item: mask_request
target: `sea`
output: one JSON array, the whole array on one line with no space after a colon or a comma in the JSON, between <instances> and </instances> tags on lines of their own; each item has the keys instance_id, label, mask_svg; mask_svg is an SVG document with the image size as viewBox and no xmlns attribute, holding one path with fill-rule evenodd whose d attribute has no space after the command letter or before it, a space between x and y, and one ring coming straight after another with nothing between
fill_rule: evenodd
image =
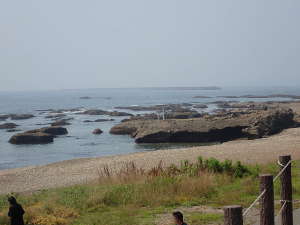
<instances>
[{"instance_id":1,"label":"sea","mask_svg":"<svg viewBox=\"0 0 300 225\"><path fill-rule=\"evenodd\" d=\"M24 91L10 92L0 91L0 114L33 114L36 116L26 120L10 121L9 119L0 123L13 122L21 126L16 128L24 131L44 127L49 123L54 122L50 119L44 118L48 115L39 110L54 109L65 109L78 108L79 110L92 109L114 110L118 106L148 106L160 104L187 103L207 103L217 101L228 100L249 101L249 99L227 99L218 96L266 95L279 94L300 95L300 86L288 87L262 87L221 87L221 89L209 90L203 90L202 88L192 87L186 88L182 87L164 88L112 88L69 90ZM109 131L111 127L117 124L126 117L93 116L85 115L81 115L66 110L66 114L74 119L70 121L72 124L66 127L69 133L68 135L55 138L53 143L40 145L13 145L8 142L11 136L19 132L9 132L0 129L0 170L13 168L17 168L36 165L42 165L64 160L80 158L105 156L150 151L154 151L158 149L175 149L190 146L201 145L196 143L168 144L136 144L130 136L124 135L111 135ZM83 120L108 119L112 118L116 120L98 123L84 123ZM250 99L252 101L280 101L291 100L284 98L274 98L270 99ZM101 135L93 135L92 132L95 128L99 128L104 131ZM216 104L208 104L207 112L211 112L216 108ZM129 112L133 114L150 112L135 112L128 110L117 110L118 111ZM207 96L212 98L194 98L194 96ZM80 98L86 96L91 97L87 99Z\"/></svg>"}]
</instances>

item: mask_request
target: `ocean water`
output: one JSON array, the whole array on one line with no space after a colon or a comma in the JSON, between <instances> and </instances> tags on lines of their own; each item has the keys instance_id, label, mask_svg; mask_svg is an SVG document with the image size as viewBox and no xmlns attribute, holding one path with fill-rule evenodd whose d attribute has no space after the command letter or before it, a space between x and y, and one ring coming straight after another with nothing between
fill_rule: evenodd
<instances>
[{"instance_id":1,"label":"ocean water","mask_svg":"<svg viewBox=\"0 0 300 225\"><path fill-rule=\"evenodd\" d=\"M247 94L258 95L285 94L300 95L300 88L296 87L261 87L257 88L249 87L227 87L220 90L212 90L153 88L111 89L62 90L58 91L4 92L0 92L0 114L21 113L33 113L36 117L26 120L12 121L8 120L4 122L14 122L20 125L17 129L24 131L43 127L46 125L38 125L52 122L51 119L45 119L46 115L36 110L53 109L65 109L76 108L112 110L117 106L126 106L135 105L146 106L158 104L179 103L205 103L225 99L215 96L234 95L238 96ZM166 149L192 145L188 143L180 144L145 144L141 145L135 144L133 139L128 136L110 135L109 131L112 126L120 122L124 117L93 116L85 115L76 115L70 112L68 117L75 117L70 121L71 125L67 127L69 134L55 139L54 143L43 145L13 145L8 142L9 138L14 134L0 129L0 169L16 168L33 165L41 165L59 161L77 158L114 155L145 151L153 151L157 149ZM97 123L83 123L84 120L102 119L100 118L112 118L116 121L112 121ZM100 135L93 135L92 132L96 127L101 129L105 132ZM212 97L205 99L197 99L192 97L200 95ZM208 111L214 109L216 105L209 105ZM90 99L79 99L83 96L88 96L93 97ZM264 99L251 99L253 101L267 101ZM240 101L248 101L249 99L236 99ZM288 100L278 98L269 100ZM124 110L117 110L133 113L132 111Z\"/></svg>"}]
</instances>

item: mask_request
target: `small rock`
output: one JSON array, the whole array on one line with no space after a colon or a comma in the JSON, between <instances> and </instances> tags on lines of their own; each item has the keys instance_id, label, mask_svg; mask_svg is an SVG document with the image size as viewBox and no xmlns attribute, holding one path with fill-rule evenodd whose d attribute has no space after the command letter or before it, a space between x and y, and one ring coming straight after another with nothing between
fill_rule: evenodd
<instances>
[{"instance_id":1,"label":"small rock","mask_svg":"<svg viewBox=\"0 0 300 225\"><path fill-rule=\"evenodd\" d=\"M11 114L10 117L12 120L22 120L29 119L34 117L34 115L30 114Z\"/></svg>"},{"instance_id":2,"label":"small rock","mask_svg":"<svg viewBox=\"0 0 300 225\"><path fill-rule=\"evenodd\" d=\"M98 128L94 130L93 133L94 134L102 134L104 132L100 129Z\"/></svg>"},{"instance_id":3,"label":"small rock","mask_svg":"<svg viewBox=\"0 0 300 225\"><path fill-rule=\"evenodd\" d=\"M0 124L0 129L13 129L17 127L18 125L14 123L3 123L5 124Z\"/></svg>"}]
</instances>

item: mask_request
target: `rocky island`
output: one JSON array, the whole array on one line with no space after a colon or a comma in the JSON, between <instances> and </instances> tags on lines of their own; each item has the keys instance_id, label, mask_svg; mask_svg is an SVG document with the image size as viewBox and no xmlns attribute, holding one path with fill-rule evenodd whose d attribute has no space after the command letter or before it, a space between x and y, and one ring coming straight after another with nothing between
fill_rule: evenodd
<instances>
[{"instance_id":1,"label":"rocky island","mask_svg":"<svg viewBox=\"0 0 300 225\"><path fill-rule=\"evenodd\" d=\"M259 138L277 133L285 129L295 125L294 114L291 109L278 108L278 109L255 110L235 112L229 112L213 115L207 115L200 118L188 119L146 120L148 119L128 120L123 122L113 127L110 131L111 134L127 134L133 137L137 143L152 143L175 142L197 142L201 143L216 142L222 142L242 138L249 138L247 139Z\"/></svg>"}]
</instances>

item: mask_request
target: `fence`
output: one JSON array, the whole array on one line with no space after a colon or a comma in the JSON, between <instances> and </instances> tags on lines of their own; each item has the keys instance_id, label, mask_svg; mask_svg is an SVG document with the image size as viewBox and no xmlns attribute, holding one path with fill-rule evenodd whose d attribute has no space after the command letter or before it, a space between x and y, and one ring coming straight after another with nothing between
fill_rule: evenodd
<instances>
[{"instance_id":1,"label":"fence","mask_svg":"<svg viewBox=\"0 0 300 225\"><path fill-rule=\"evenodd\" d=\"M278 162L280 169L279 173L273 178L273 176L269 174L260 175L260 194L254 202L243 212L243 208L240 206L230 206L224 207L224 225L243 225L244 219L252 208L260 201L260 225L275 225L274 200L274 188L273 190L274 182L280 177L281 185L281 207L279 211L278 215L282 215L281 216L282 225L293 225L293 210L292 187L291 164L292 162L290 154L285 156L280 156Z\"/></svg>"}]
</instances>

